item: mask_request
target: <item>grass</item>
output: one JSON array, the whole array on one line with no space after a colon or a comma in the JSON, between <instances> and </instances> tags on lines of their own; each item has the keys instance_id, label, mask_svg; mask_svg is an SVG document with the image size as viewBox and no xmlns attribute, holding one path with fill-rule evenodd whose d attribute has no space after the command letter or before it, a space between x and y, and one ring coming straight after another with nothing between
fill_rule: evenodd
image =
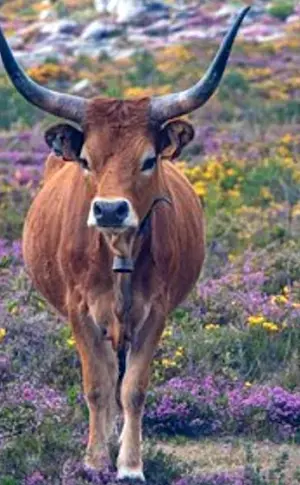
<instances>
[{"instance_id":1,"label":"grass","mask_svg":"<svg viewBox=\"0 0 300 485\"><path fill-rule=\"evenodd\" d=\"M287 453L289 457L289 474L291 479L299 469L299 455L300 449L299 445L287 444L279 444L269 441L257 441L255 437L249 439L229 437L216 440L204 439L199 441L179 440L174 440L166 442L157 442L158 447L162 449L164 453L171 454L180 460L189 463L193 468L194 472L198 474L202 473L232 471L245 466L247 463L247 448L251 448L254 463L259 466L265 471L275 466L277 461L283 453Z\"/></svg>"}]
</instances>

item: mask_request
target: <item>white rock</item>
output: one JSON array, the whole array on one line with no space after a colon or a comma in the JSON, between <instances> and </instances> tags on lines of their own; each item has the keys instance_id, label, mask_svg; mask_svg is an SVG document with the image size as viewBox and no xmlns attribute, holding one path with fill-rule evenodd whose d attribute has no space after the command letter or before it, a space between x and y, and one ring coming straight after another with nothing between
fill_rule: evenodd
<instances>
[{"instance_id":1,"label":"white rock","mask_svg":"<svg viewBox=\"0 0 300 485\"><path fill-rule=\"evenodd\" d=\"M191 29L174 33L171 37L173 42L175 42L187 39L203 39L207 38L207 30L202 29L198 28L199 29Z\"/></svg>"},{"instance_id":2,"label":"white rock","mask_svg":"<svg viewBox=\"0 0 300 485\"><path fill-rule=\"evenodd\" d=\"M57 18L56 13L52 10L48 9L50 10L44 10L40 12L39 17L40 20L45 21L43 20L53 19L53 20Z\"/></svg>"},{"instance_id":3,"label":"white rock","mask_svg":"<svg viewBox=\"0 0 300 485\"><path fill-rule=\"evenodd\" d=\"M94 4L96 11L102 14L107 12L107 8L108 2L110 0L94 0Z\"/></svg>"},{"instance_id":4,"label":"white rock","mask_svg":"<svg viewBox=\"0 0 300 485\"><path fill-rule=\"evenodd\" d=\"M107 8L110 13L115 16L117 21L121 23L125 23L130 22L135 19L135 17L140 15L144 12L145 8L145 2L142 0L109 0L108 6Z\"/></svg>"},{"instance_id":5,"label":"white rock","mask_svg":"<svg viewBox=\"0 0 300 485\"><path fill-rule=\"evenodd\" d=\"M112 23L102 22L98 20L95 20L87 26L81 34L81 38L84 40L98 41L104 39L105 39L119 35L122 33L122 28Z\"/></svg>"},{"instance_id":6,"label":"white rock","mask_svg":"<svg viewBox=\"0 0 300 485\"><path fill-rule=\"evenodd\" d=\"M300 15L294 14L292 15L291 15L286 19L286 23L291 24L289 23L299 22L300 20Z\"/></svg>"},{"instance_id":7,"label":"white rock","mask_svg":"<svg viewBox=\"0 0 300 485\"><path fill-rule=\"evenodd\" d=\"M91 84L90 80L86 79L83 79L75 84L72 88L71 91L73 94L79 94L90 88Z\"/></svg>"},{"instance_id":8,"label":"white rock","mask_svg":"<svg viewBox=\"0 0 300 485\"><path fill-rule=\"evenodd\" d=\"M77 32L78 28L78 23L72 20L68 20L62 19L64 20L60 20L53 22L48 22L43 25L39 31L43 34L74 34Z\"/></svg>"},{"instance_id":9,"label":"white rock","mask_svg":"<svg viewBox=\"0 0 300 485\"><path fill-rule=\"evenodd\" d=\"M169 21L165 19L160 19L162 20L159 20L153 24L147 27L144 31L147 35L159 36L163 36L168 34L170 30L170 26Z\"/></svg>"},{"instance_id":10,"label":"white rock","mask_svg":"<svg viewBox=\"0 0 300 485\"><path fill-rule=\"evenodd\" d=\"M48 57L54 58L62 60L63 59L63 55L57 51L57 49L52 44L48 45L41 46L34 50L31 54L34 56L36 56L37 60L43 59L43 60L47 58Z\"/></svg>"},{"instance_id":11,"label":"white rock","mask_svg":"<svg viewBox=\"0 0 300 485\"><path fill-rule=\"evenodd\" d=\"M224 5L223 7L216 11L216 12L214 16L217 18L223 17L230 16L236 13L237 11L237 7L233 5Z\"/></svg>"}]
</instances>

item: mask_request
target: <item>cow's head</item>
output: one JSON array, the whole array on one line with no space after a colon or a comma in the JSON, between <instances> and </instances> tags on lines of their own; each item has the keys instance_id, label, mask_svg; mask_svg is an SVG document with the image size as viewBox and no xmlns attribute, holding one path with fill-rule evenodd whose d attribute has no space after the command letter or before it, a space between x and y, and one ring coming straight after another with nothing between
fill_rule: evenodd
<instances>
[{"instance_id":1,"label":"cow's head","mask_svg":"<svg viewBox=\"0 0 300 485\"><path fill-rule=\"evenodd\" d=\"M182 120L170 121L162 124L151 118L149 99L119 101L112 99L97 98L88 102L84 115L82 130L70 124L58 124L47 130L45 137L49 146L66 161L76 161L81 165L86 177L91 179L96 190L91 205L87 222L88 226L97 228L108 238L112 235L128 235L136 232L155 201L165 195L165 186L161 171L161 160L166 157L175 158L184 146L192 139L194 132L190 124Z\"/></svg>"},{"instance_id":2,"label":"cow's head","mask_svg":"<svg viewBox=\"0 0 300 485\"><path fill-rule=\"evenodd\" d=\"M4 66L16 89L30 102L47 112L68 120L77 124L59 124L47 130L46 141L55 153L67 161L76 161L91 179L96 190L90 208L87 224L102 231L109 242L115 254L121 256L130 256L134 236L156 200L162 200L165 195L165 183L161 167L161 159L166 157L172 159L178 156L185 145L193 138L194 132L192 126L185 121L174 118L189 113L203 105L215 91L222 77L237 32L249 8L245 8L241 11L227 35L209 69L200 81L185 91L158 97L124 101L99 98L88 100L75 96L58 93L40 86L28 78L16 61L0 29L0 50Z\"/></svg>"}]
</instances>

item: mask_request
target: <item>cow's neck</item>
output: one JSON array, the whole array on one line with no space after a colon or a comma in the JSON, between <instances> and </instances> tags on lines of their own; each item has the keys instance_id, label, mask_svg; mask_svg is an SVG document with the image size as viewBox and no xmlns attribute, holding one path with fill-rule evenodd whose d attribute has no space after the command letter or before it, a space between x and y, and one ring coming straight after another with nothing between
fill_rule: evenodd
<instances>
[{"instance_id":1,"label":"cow's neck","mask_svg":"<svg viewBox=\"0 0 300 485\"><path fill-rule=\"evenodd\" d=\"M131 336L130 313L132 305L132 273L120 273L115 275L114 284L114 313L118 323L119 327L119 346L122 346L126 340L131 341Z\"/></svg>"},{"instance_id":2,"label":"cow's neck","mask_svg":"<svg viewBox=\"0 0 300 485\"><path fill-rule=\"evenodd\" d=\"M112 310L114 320L113 325L114 329L113 334L113 345L115 349L124 349L128 343L130 343L134 337L133 332L131 309L132 311L134 283L140 276L138 272L144 270L144 266L139 258L144 249L149 253L151 245L151 216L156 205L160 202L171 204L170 200L166 197L156 197L153 201L148 212L142 221L136 234L131 257L114 256L112 265L108 270L112 270L113 290L114 297Z\"/></svg>"}]
</instances>

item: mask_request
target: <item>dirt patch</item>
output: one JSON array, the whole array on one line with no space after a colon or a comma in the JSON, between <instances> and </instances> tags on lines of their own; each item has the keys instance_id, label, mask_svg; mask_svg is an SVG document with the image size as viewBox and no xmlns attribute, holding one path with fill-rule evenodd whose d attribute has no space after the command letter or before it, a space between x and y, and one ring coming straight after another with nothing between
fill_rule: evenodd
<instances>
[{"instance_id":1,"label":"dirt patch","mask_svg":"<svg viewBox=\"0 0 300 485\"><path fill-rule=\"evenodd\" d=\"M232 439L209 440L187 442L183 444L160 442L158 444L163 451L174 455L179 459L187 462L193 465L195 473L202 473L227 471L236 469L245 466L246 462L246 452L247 446L250 446L254 462L260 466L262 470L274 467L276 461L283 453L287 453L289 457L288 466L288 475L293 476L297 469L300 469L300 446L289 444L275 444L269 441L258 442L256 441L248 441L244 439Z\"/></svg>"}]
</instances>

